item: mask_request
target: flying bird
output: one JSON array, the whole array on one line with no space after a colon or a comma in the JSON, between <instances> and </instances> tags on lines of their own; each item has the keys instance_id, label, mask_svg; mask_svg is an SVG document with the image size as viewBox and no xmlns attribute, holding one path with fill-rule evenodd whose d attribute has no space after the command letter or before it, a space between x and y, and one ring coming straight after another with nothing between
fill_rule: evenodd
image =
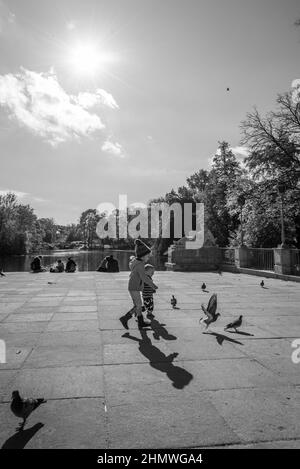
<instances>
[{"instance_id":1,"label":"flying bird","mask_svg":"<svg viewBox=\"0 0 300 469\"><path fill-rule=\"evenodd\" d=\"M201 287L202 291L206 290L206 285L203 281L203 283Z\"/></svg>"},{"instance_id":2,"label":"flying bird","mask_svg":"<svg viewBox=\"0 0 300 469\"><path fill-rule=\"evenodd\" d=\"M170 302L174 310L174 308L175 308L177 304L177 300L173 294Z\"/></svg>"},{"instance_id":3,"label":"flying bird","mask_svg":"<svg viewBox=\"0 0 300 469\"><path fill-rule=\"evenodd\" d=\"M211 323L215 322L220 315L219 313L216 313L217 309L217 294L214 294L210 297L207 308L202 303L201 307L206 316L207 317L201 318L200 318L199 322L206 324L206 330L210 325Z\"/></svg>"},{"instance_id":4,"label":"flying bird","mask_svg":"<svg viewBox=\"0 0 300 469\"><path fill-rule=\"evenodd\" d=\"M234 329L237 333L237 328L241 327L242 323L242 319L243 317L241 314L238 319L237 319L231 323L230 323L223 329L225 330L230 329Z\"/></svg>"},{"instance_id":5,"label":"flying bird","mask_svg":"<svg viewBox=\"0 0 300 469\"><path fill-rule=\"evenodd\" d=\"M31 399L21 398L19 391L12 391L12 399L10 407L11 410L15 416L23 419L23 421L20 425L19 430L23 430L27 419L32 412L38 407L42 404L48 402L43 398L35 399Z\"/></svg>"},{"instance_id":6,"label":"flying bird","mask_svg":"<svg viewBox=\"0 0 300 469\"><path fill-rule=\"evenodd\" d=\"M264 281L262 280L260 284L261 287L264 287Z\"/></svg>"}]
</instances>

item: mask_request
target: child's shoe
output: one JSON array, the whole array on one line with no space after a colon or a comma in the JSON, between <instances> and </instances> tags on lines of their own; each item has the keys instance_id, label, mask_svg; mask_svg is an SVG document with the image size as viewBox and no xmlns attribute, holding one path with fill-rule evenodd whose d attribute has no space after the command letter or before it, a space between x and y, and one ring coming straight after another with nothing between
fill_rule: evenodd
<instances>
[{"instance_id":1,"label":"child's shoe","mask_svg":"<svg viewBox=\"0 0 300 469\"><path fill-rule=\"evenodd\" d=\"M119 318L120 321L124 328L128 330L129 329L128 324L129 318L130 320L132 316L130 312L127 313L123 316Z\"/></svg>"},{"instance_id":2,"label":"child's shoe","mask_svg":"<svg viewBox=\"0 0 300 469\"><path fill-rule=\"evenodd\" d=\"M141 328L148 327L152 324L151 323L147 322L144 321L143 315L139 315L138 318L138 328Z\"/></svg>"}]
</instances>

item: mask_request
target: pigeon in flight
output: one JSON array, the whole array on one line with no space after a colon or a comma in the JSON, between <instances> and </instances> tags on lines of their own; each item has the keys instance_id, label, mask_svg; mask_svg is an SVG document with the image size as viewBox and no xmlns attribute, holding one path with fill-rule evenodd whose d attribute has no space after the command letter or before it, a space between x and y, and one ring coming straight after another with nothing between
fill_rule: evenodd
<instances>
[{"instance_id":1,"label":"pigeon in flight","mask_svg":"<svg viewBox=\"0 0 300 469\"><path fill-rule=\"evenodd\" d=\"M225 330L230 329L234 329L236 333L237 332L237 328L241 327L242 323L242 320L243 316L241 314L238 319L237 319L231 323L230 323L223 329Z\"/></svg>"},{"instance_id":2,"label":"pigeon in flight","mask_svg":"<svg viewBox=\"0 0 300 469\"><path fill-rule=\"evenodd\" d=\"M202 291L205 291L206 289L206 285L203 281L203 283L201 287Z\"/></svg>"},{"instance_id":3,"label":"pigeon in flight","mask_svg":"<svg viewBox=\"0 0 300 469\"><path fill-rule=\"evenodd\" d=\"M12 412L13 412L15 416L23 419L23 421L20 425L19 430L23 430L27 419L32 412L43 403L47 401L43 398L35 399L31 399L21 398L19 391L12 391L12 399L10 408Z\"/></svg>"},{"instance_id":4,"label":"pigeon in flight","mask_svg":"<svg viewBox=\"0 0 300 469\"><path fill-rule=\"evenodd\" d=\"M214 294L210 297L207 308L202 303L201 307L206 316L206 317L200 319L199 322L206 324L206 330L210 325L211 323L215 322L220 315L219 313L216 313L217 309L217 294Z\"/></svg>"},{"instance_id":5,"label":"pigeon in flight","mask_svg":"<svg viewBox=\"0 0 300 469\"><path fill-rule=\"evenodd\" d=\"M261 287L264 287L264 281L262 280L260 284Z\"/></svg>"},{"instance_id":6,"label":"pigeon in flight","mask_svg":"<svg viewBox=\"0 0 300 469\"><path fill-rule=\"evenodd\" d=\"M174 310L174 308L175 308L177 304L177 300L173 294L170 302Z\"/></svg>"}]
</instances>

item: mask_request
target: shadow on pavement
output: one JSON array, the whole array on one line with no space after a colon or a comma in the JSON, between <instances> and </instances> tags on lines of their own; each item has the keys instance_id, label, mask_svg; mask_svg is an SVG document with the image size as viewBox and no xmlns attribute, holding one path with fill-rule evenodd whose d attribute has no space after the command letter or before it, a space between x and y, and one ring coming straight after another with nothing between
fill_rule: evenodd
<instances>
[{"instance_id":1,"label":"shadow on pavement","mask_svg":"<svg viewBox=\"0 0 300 469\"><path fill-rule=\"evenodd\" d=\"M183 389L187 385L188 385L194 376L184 369L180 367L173 364L173 360L178 356L178 353L173 353L167 356L156 347L152 343L150 339L147 335L147 330L140 330L141 338L138 338L127 333L123 334L123 337L127 338L134 341L138 342L139 346L139 351L149 360L150 366L166 374L172 383L173 386L178 389Z\"/></svg>"},{"instance_id":2,"label":"shadow on pavement","mask_svg":"<svg viewBox=\"0 0 300 469\"><path fill-rule=\"evenodd\" d=\"M228 333L233 334L237 334L247 336L252 336L253 338L254 334L247 333L247 332L240 331L236 330L238 331L227 331Z\"/></svg>"},{"instance_id":3,"label":"shadow on pavement","mask_svg":"<svg viewBox=\"0 0 300 469\"><path fill-rule=\"evenodd\" d=\"M19 431L6 440L1 449L23 449L30 440L44 425L43 423L37 423L32 427L28 429Z\"/></svg>"},{"instance_id":4,"label":"shadow on pavement","mask_svg":"<svg viewBox=\"0 0 300 469\"><path fill-rule=\"evenodd\" d=\"M165 324L161 324L160 322L155 319L152 319L151 322L151 327L153 330L153 338L159 341L160 337L166 340L175 340L178 338L177 337L169 333L165 327L164 328Z\"/></svg>"},{"instance_id":5,"label":"shadow on pavement","mask_svg":"<svg viewBox=\"0 0 300 469\"><path fill-rule=\"evenodd\" d=\"M232 339L225 335L213 332L203 332L203 334L211 335L215 336L217 341L219 345L222 345L224 341L226 341L234 343L241 345L243 345L244 344L234 339Z\"/></svg>"}]
</instances>

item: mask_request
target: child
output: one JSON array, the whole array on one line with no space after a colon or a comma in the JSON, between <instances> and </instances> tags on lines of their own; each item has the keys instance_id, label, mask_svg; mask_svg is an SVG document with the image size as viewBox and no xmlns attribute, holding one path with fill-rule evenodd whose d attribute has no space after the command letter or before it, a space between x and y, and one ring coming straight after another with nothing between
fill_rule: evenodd
<instances>
[{"instance_id":1,"label":"child","mask_svg":"<svg viewBox=\"0 0 300 469\"><path fill-rule=\"evenodd\" d=\"M145 283L144 282L144 286L142 294L144 306L146 311L147 311L147 318L150 319L155 317L153 314L154 307L153 294L156 291L149 284ZM148 276L151 280L152 278L155 270L153 266L154 265L148 264L145 265L145 270L146 276Z\"/></svg>"},{"instance_id":2,"label":"child","mask_svg":"<svg viewBox=\"0 0 300 469\"><path fill-rule=\"evenodd\" d=\"M130 311L120 318L120 320L124 328L128 330L128 322L134 313L136 314L139 328L148 327L150 323L145 322L142 313L142 299L141 294L144 287L144 283L148 284L152 289L156 290L158 287L155 285L150 277L145 274L145 264L148 260L152 250L144 243L139 239L135 239L135 257L131 258L129 265L131 271L129 277L128 290L133 302L133 307Z\"/></svg>"}]
</instances>

